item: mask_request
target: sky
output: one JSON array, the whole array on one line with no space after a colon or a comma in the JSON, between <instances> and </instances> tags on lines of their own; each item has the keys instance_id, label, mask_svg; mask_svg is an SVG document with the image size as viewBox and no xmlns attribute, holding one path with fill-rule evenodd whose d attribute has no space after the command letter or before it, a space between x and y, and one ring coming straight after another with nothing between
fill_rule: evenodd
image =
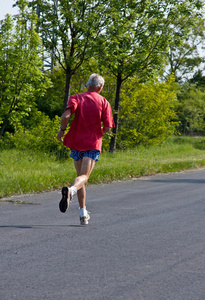
<instances>
[{"instance_id":1,"label":"sky","mask_svg":"<svg viewBox=\"0 0 205 300\"><path fill-rule=\"evenodd\" d=\"M12 5L15 4L16 0L0 0L0 20L4 19L6 14L9 14L13 15L17 13L18 11L18 9L16 8L12 8Z\"/></svg>"}]
</instances>

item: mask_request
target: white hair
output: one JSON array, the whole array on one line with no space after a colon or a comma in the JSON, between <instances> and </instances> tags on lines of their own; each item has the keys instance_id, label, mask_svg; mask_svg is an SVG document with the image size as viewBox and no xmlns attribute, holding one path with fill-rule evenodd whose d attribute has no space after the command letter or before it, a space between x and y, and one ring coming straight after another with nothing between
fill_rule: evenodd
<instances>
[{"instance_id":1,"label":"white hair","mask_svg":"<svg viewBox=\"0 0 205 300\"><path fill-rule=\"evenodd\" d=\"M90 76L88 81L86 85L87 89L89 87L95 88L96 86L96 88L100 87L104 85L104 78L101 76L95 73Z\"/></svg>"}]
</instances>

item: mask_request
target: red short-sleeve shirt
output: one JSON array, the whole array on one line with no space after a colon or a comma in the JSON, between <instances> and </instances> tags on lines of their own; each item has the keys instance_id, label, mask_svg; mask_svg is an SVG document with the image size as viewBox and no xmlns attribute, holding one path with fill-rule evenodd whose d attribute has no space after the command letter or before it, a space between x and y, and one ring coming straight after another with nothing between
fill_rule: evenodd
<instances>
[{"instance_id":1,"label":"red short-sleeve shirt","mask_svg":"<svg viewBox=\"0 0 205 300\"><path fill-rule=\"evenodd\" d=\"M97 150L101 151L102 143L102 138L101 123L105 127L114 127L114 124L112 114L111 107L108 101L103 97L99 94L95 92L91 92L87 91L76 95L70 96L67 107L71 109L71 114L76 114L72 122L69 130L64 139L63 144L67 147L76 150L80 151L91 150Z\"/></svg>"}]
</instances>

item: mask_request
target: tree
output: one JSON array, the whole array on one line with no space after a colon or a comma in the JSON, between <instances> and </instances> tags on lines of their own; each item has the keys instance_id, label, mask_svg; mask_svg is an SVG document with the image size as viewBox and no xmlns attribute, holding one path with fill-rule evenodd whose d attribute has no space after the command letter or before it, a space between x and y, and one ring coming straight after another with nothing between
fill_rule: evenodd
<instances>
[{"instance_id":1,"label":"tree","mask_svg":"<svg viewBox=\"0 0 205 300\"><path fill-rule=\"evenodd\" d=\"M20 10L20 12L15 21L8 15L6 17L0 24L0 127L0 137L2 137L7 125L16 125L33 108L35 96L42 92L47 85L48 84L41 70L42 64L39 58L40 44L39 38L35 31L35 26L36 18L35 14L27 11L27 1L21 0L18 3Z\"/></svg>"},{"instance_id":2,"label":"tree","mask_svg":"<svg viewBox=\"0 0 205 300\"><path fill-rule=\"evenodd\" d=\"M67 105L70 89L71 78L86 59L88 59L93 56L95 45L95 39L103 29L105 24L104 9L106 5L107 1L100 0L96 1L92 0L88 1L76 0L78 1L72 1L64 0L58 1L58 5L56 6L57 1L45 0L37 0L30 3L35 9L37 5L40 7L41 14L41 18L38 19L38 24L39 32L42 38L45 49L53 53L54 58L63 69L65 73L65 92L63 106L63 110Z\"/></svg>"},{"instance_id":3,"label":"tree","mask_svg":"<svg viewBox=\"0 0 205 300\"><path fill-rule=\"evenodd\" d=\"M48 71L46 73L48 77L51 81L51 86L47 89L45 94L40 97L36 97L36 100L35 100L38 110L43 112L47 115L52 119L57 115L60 116L62 115L62 106L61 99L64 92L64 71L60 68L54 68L52 73Z\"/></svg>"},{"instance_id":4,"label":"tree","mask_svg":"<svg viewBox=\"0 0 205 300\"><path fill-rule=\"evenodd\" d=\"M205 90L205 77L202 72L203 71L199 70L193 75L193 77L188 80L188 83L191 84L195 84L197 88L199 88Z\"/></svg>"},{"instance_id":5,"label":"tree","mask_svg":"<svg viewBox=\"0 0 205 300\"><path fill-rule=\"evenodd\" d=\"M204 4L199 1L183 1L179 6L177 18L174 19L172 24L170 25L172 29L171 35L169 41L168 53L169 65L167 72L169 77L170 74L174 74L176 81L182 81L187 79L197 69L199 69L200 65L205 61L205 57L200 55L199 48L203 48L205 37L205 32L204 17L202 8Z\"/></svg>"},{"instance_id":6,"label":"tree","mask_svg":"<svg viewBox=\"0 0 205 300\"><path fill-rule=\"evenodd\" d=\"M169 33L166 24L170 22L167 13L165 4L158 4L158 0L152 2L148 1L112 1L108 11L110 10L110 22L106 29L104 47L101 51L103 51L104 62L116 78L116 90L114 112L114 117L115 127L113 130L113 136L111 140L110 147L111 152L115 151L117 137L119 113L120 95L122 83L132 76L136 74L144 81L163 66L165 62L165 58L163 55L167 45L167 37Z\"/></svg>"},{"instance_id":7,"label":"tree","mask_svg":"<svg viewBox=\"0 0 205 300\"><path fill-rule=\"evenodd\" d=\"M188 4L190 4L192 9L200 9L199 1L175 1L171 0L157 1L120 1L112 0L107 11L110 15L108 27L106 27L105 40L100 50L104 62L116 78L116 91L114 113L115 128L113 130L113 136L111 140L110 147L111 153L115 150L118 127L120 96L122 83L132 76L136 74L144 81L156 72L159 74L165 65L168 41L173 41L173 37L172 33L174 24L179 12L183 15L190 11Z\"/></svg>"}]
</instances>

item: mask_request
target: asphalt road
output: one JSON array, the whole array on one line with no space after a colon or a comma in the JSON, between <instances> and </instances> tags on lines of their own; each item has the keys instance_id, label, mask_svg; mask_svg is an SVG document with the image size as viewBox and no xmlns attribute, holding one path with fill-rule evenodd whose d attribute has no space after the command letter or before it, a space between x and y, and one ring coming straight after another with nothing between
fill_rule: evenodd
<instances>
[{"instance_id":1,"label":"asphalt road","mask_svg":"<svg viewBox=\"0 0 205 300\"><path fill-rule=\"evenodd\" d=\"M7 202L0 202L0 300L85 300L89 299L96 300L104 299L109 300L201 300L205 300L205 170L200 170L176 174L159 175L128 181L96 186L87 186L87 206L91 214L90 224L85 227L79 225L78 207L77 200L71 204L69 211L62 215L58 209L58 203L61 197L60 191L11 198L12 200L29 202L34 204L15 204Z\"/></svg>"}]
</instances>

